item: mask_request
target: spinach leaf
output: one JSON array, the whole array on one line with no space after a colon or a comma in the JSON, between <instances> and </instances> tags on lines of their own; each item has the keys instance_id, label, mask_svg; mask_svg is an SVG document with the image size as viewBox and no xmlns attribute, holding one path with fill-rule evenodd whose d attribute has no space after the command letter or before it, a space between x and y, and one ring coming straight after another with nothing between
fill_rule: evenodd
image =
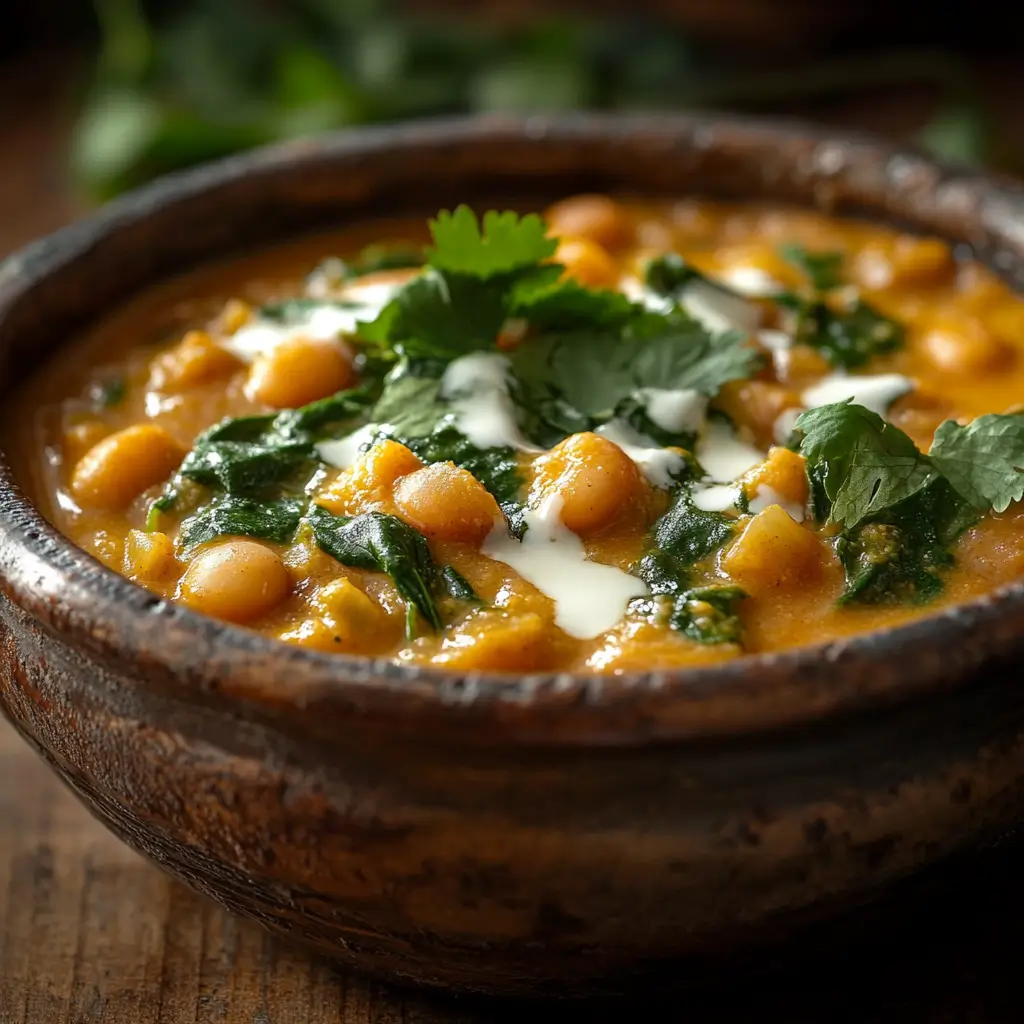
<instances>
[{"instance_id":1,"label":"spinach leaf","mask_svg":"<svg viewBox=\"0 0 1024 1024\"><path fill-rule=\"evenodd\" d=\"M672 627L694 640L703 644L742 643L742 625L737 612L737 605L749 596L740 587L729 585L711 585L687 590L676 597L669 620Z\"/></svg>"},{"instance_id":2,"label":"spinach leaf","mask_svg":"<svg viewBox=\"0 0 1024 1024\"><path fill-rule=\"evenodd\" d=\"M321 506L312 506L308 518L317 545L343 565L384 573L391 577L400 595L423 616L433 629L441 629L442 622L433 594L433 583L439 571L432 558L425 538L399 518L379 512L368 512L352 517L334 515Z\"/></svg>"},{"instance_id":3,"label":"spinach leaf","mask_svg":"<svg viewBox=\"0 0 1024 1024\"><path fill-rule=\"evenodd\" d=\"M820 351L831 364L846 369L855 369L863 366L876 356L895 350L902 345L905 333L902 325L886 317L858 297L840 309L834 309L822 301L810 301L789 295L778 297L779 303L795 311L797 316L794 339L797 343L807 345Z\"/></svg>"},{"instance_id":4,"label":"spinach leaf","mask_svg":"<svg viewBox=\"0 0 1024 1024\"><path fill-rule=\"evenodd\" d=\"M700 510L693 503L689 491L684 487L679 490L670 508L653 525L648 542L648 551L630 571L645 581L653 594L679 595L686 591L693 566L720 548L733 536L736 521L720 513Z\"/></svg>"},{"instance_id":5,"label":"spinach leaf","mask_svg":"<svg viewBox=\"0 0 1024 1024\"><path fill-rule=\"evenodd\" d=\"M180 545L184 553L220 536L244 536L268 540L284 544L292 541L305 510L305 502L295 497L268 501L225 495L213 501L182 521L180 531Z\"/></svg>"},{"instance_id":6,"label":"spinach leaf","mask_svg":"<svg viewBox=\"0 0 1024 1024\"><path fill-rule=\"evenodd\" d=\"M824 251L818 252L810 251L802 245L795 243L786 243L778 247L779 254L787 261L805 273L813 289L818 292L828 291L843 286L841 273L845 258L842 252Z\"/></svg>"},{"instance_id":7,"label":"spinach leaf","mask_svg":"<svg viewBox=\"0 0 1024 1024\"><path fill-rule=\"evenodd\" d=\"M957 537L977 519L977 513L961 500L944 480L936 480L932 485L878 516L842 533L837 544L837 551L845 571L846 585L840 603L925 603L938 597L943 589L942 572L954 563L951 547Z\"/></svg>"},{"instance_id":8,"label":"spinach leaf","mask_svg":"<svg viewBox=\"0 0 1024 1024\"><path fill-rule=\"evenodd\" d=\"M188 454L178 470L180 476L231 494L262 495L272 488L286 487L295 482L302 472L307 478L314 466L314 455L311 443L304 441L295 442L271 437L260 441L200 441Z\"/></svg>"},{"instance_id":9,"label":"spinach leaf","mask_svg":"<svg viewBox=\"0 0 1024 1024\"><path fill-rule=\"evenodd\" d=\"M103 409L114 408L123 402L127 393L127 380L123 377L114 377L94 384L89 390L89 399L96 408Z\"/></svg>"},{"instance_id":10,"label":"spinach leaf","mask_svg":"<svg viewBox=\"0 0 1024 1024\"><path fill-rule=\"evenodd\" d=\"M466 579L452 566L448 565L441 569L438 575L438 588L446 595L456 600L474 604L480 604L481 600Z\"/></svg>"},{"instance_id":11,"label":"spinach leaf","mask_svg":"<svg viewBox=\"0 0 1024 1024\"><path fill-rule=\"evenodd\" d=\"M452 425L441 425L429 435L414 438L396 437L426 463L451 462L469 472L491 493L507 513L520 505L520 494L525 483L514 449L505 447L480 450Z\"/></svg>"}]
</instances>

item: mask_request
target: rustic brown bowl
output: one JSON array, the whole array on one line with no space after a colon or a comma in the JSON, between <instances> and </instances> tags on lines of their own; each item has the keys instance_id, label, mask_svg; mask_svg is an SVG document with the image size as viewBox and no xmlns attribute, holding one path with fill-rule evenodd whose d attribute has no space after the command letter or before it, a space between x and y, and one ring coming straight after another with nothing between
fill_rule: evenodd
<instances>
[{"instance_id":1,"label":"rustic brown bowl","mask_svg":"<svg viewBox=\"0 0 1024 1024\"><path fill-rule=\"evenodd\" d=\"M666 974L677 979L861 901L928 864L994 840L1024 816L1024 584L895 630L704 669L614 677L461 675L303 651L171 606L100 566L46 523L0 456L0 697L7 715L103 822L155 862L232 909L364 970L432 985L508 993L589 993L634 989ZM458 121L353 132L251 154L159 182L11 258L0 269L0 357L7 389L82 325L150 282L196 263L307 229L384 211L422 213L460 201L526 195L542 201L579 190L763 198L896 222L965 242L1018 282L1024 273L1024 191L975 173L951 171L887 143L795 125L715 117L578 117Z\"/></svg>"}]
</instances>

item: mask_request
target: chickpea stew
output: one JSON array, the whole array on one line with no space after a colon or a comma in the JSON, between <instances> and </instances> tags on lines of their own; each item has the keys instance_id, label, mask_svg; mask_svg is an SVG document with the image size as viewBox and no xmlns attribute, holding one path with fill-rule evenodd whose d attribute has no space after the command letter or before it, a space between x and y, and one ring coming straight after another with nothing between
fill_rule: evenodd
<instances>
[{"instance_id":1,"label":"chickpea stew","mask_svg":"<svg viewBox=\"0 0 1024 1024\"><path fill-rule=\"evenodd\" d=\"M162 597L297 645L467 670L611 672L696 665L891 626L1024 577L1024 303L988 270L939 241L805 212L689 201L648 203L578 195L537 214L442 212L428 227L385 221L202 270L142 295L100 325L26 388L6 440L48 518L94 557Z\"/></svg>"}]
</instances>

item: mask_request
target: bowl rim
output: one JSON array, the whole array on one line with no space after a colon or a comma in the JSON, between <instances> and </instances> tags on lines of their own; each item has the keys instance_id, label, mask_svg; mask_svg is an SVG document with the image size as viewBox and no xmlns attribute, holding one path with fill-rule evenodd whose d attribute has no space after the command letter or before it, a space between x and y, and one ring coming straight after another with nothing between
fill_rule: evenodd
<instances>
[{"instance_id":1,"label":"bowl rim","mask_svg":"<svg viewBox=\"0 0 1024 1024\"><path fill-rule=\"evenodd\" d=\"M632 746L668 741L698 741L786 729L842 714L854 714L907 701L973 678L994 658L1013 650L1009 637L993 645L979 642L1016 615L1024 623L1024 581L1006 584L989 593L901 625L798 648L747 655L709 666L619 674L458 672L436 667L399 665L387 659L312 651L201 615L161 599L104 566L51 526L19 486L5 454L0 450L0 592L52 631L68 635L132 673L141 686L155 674L172 681L187 699L225 698L246 715L314 714L388 727L433 725L438 735L462 742ZM349 130L255 150L166 176L121 197L90 216L26 246L0 263L0 322L31 287L87 255L96 243L147 217L150 211L269 171L299 170L308 155L320 160L449 140L490 146L510 137L536 141L582 137L616 140L647 131L673 139L724 130L780 141L798 139L815 146L861 148L892 169L925 168L935 187L951 187L1012 212L1024 236L1024 189L998 176L942 164L913 149L865 133L830 129L796 120L709 114L587 114L557 116L450 118Z\"/></svg>"}]
</instances>

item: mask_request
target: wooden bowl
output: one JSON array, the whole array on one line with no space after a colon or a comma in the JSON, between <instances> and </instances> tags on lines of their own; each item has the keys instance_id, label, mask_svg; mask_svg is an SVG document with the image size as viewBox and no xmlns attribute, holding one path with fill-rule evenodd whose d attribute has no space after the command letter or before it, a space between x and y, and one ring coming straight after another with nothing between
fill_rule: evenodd
<instances>
[{"instance_id":1,"label":"wooden bowl","mask_svg":"<svg viewBox=\"0 0 1024 1024\"><path fill-rule=\"evenodd\" d=\"M677 981L873 896L924 866L994 840L1024 816L1024 584L897 629L703 669L610 677L462 675L300 650L172 606L103 568L47 524L0 457L0 699L9 718L101 820L154 862L236 911L361 969L431 985L505 993L587 993L636 990L666 976ZM541 202L579 190L759 198L865 215L965 242L1010 276L1024 277L1024 191L978 174L953 171L880 141L789 124L700 116L576 117L437 122L351 132L247 155L158 182L10 259L0 269L0 361L8 389L86 323L143 286L186 267L309 228L385 212L427 213L459 201L529 196Z\"/></svg>"}]
</instances>

